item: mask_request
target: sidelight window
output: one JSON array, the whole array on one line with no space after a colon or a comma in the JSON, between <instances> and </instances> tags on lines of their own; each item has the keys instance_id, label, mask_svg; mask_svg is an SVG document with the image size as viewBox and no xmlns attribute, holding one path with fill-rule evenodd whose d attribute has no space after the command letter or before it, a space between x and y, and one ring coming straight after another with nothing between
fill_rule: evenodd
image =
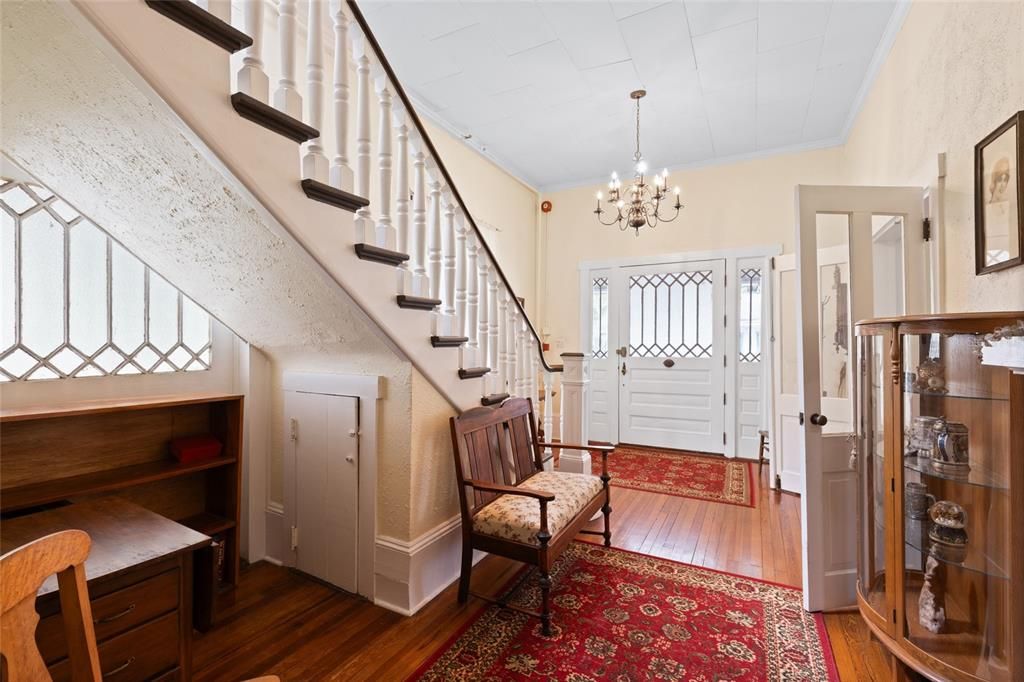
<instances>
[{"instance_id":1,"label":"sidelight window","mask_svg":"<svg viewBox=\"0 0 1024 682\"><path fill-rule=\"evenodd\" d=\"M592 314L591 353L594 358L602 359L608 357L608 336L609 314L608 306L609 298L609 281L607 277L593 278L592 291Z\"/></svg>"},{"instance_id":2,"label":"sidelight window","mask_svg":"<svg viewBox=\"0 0 1024 682\"><path fill-rule=\"evenodd\" d=\"M761 361L761 319L762 297L762 274L760 268L747 268L740 270L739 301L739 321L738 354L741 362L756 363Z\"/></svg>"}]
</instances>

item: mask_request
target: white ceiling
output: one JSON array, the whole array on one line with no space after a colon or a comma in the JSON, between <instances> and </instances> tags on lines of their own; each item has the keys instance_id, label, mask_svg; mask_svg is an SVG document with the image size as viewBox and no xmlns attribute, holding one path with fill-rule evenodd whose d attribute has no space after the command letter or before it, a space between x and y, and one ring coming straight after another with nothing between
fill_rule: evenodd
<instances>
[{"instance_id":1,"label":"white ceiling","mask_svg":"<svg viewBox=\"0 0 1024 682\"><path fill-rule=\"evenodd\" d=\"M641 106L641 148L652 167L683 167L840 143L903 17L905 4L897 1L835 0L808 2L711 0L535 2L531 1L419 0L359 3L401 82L423 112L455 133L472 136L470 143L534 187L546 190L606 179L611 170L628 173L632 156L634 113L627 93L641 86L649 91Z\"/></svg>"}]
</instances>

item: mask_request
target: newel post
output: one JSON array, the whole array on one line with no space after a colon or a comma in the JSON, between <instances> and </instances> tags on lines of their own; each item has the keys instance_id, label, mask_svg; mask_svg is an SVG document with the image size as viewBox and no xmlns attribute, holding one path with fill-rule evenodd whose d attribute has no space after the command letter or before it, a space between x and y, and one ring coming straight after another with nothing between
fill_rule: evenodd
<instances>
[{"instance_id":1,"label":"newel post","mask_svg":"<svg viewBox=\"0 0 1024 682\"><path fill-rule=\"evenodd\" d=\"M561 443L588 444L590 411L589 398L590 365L588 357L582 353L563 353L561 357L563 361L561 412L562 410L562 424ZM591 474L591 456L589 450L563 450L560 454L560 469L568 472Z\"/></svg>"}]
</instances>

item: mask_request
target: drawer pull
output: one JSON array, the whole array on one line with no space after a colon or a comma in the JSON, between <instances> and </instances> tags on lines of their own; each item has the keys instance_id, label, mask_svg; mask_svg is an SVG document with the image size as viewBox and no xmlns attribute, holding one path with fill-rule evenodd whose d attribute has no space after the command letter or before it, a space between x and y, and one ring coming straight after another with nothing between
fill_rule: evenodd
<instances>
[{"instance_id":1,"label":"drawer pull","mask_svg":"<svg viewBox=\"0 0 1024 682\"><path fill-rule=\"evenodd\" d=\"M137 606L133 603L117 614L93 620L97 624L101 624L115 621L131 613Z\"/></svg>"},{"instance_id":2,"label":"drawer pull","mask_svg":"<svg viewBox=\"0 0 1024 682\"><path fill-rule=\"evenodd\" d=\"M111 677L125 670L135 661L135 657L131 655L126 661L116 668L108 672L102 674L103 678Z\"/></svg>"}]
</instances>

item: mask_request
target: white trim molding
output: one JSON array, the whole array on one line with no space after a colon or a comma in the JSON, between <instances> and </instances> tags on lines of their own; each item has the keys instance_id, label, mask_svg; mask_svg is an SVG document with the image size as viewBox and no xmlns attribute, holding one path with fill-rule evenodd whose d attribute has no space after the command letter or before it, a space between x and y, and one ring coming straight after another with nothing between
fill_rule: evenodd
<instances>
[{"instance_id":1,"label":"white trim molding","mask_svg":"<svg viewBox=\"0 0 1024 682\"><path fill-rule=\"evenodd\" d=\"M374 604L406 616L411 616L458 579L460 573L461 555L461 516L455 516L414 539L406 541L386 536L378 536L376 540ZM474 555L474 564L480 561L487 553L476 551Z\"/></svg>"}]
</instances>

